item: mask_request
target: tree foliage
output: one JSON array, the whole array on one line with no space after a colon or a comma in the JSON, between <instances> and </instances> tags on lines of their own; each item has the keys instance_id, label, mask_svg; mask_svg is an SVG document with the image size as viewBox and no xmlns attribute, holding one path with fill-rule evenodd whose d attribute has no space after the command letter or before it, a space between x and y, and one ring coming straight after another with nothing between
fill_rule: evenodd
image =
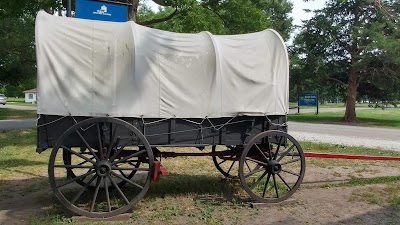
<instances>
[{"instance_id":1,"label":"tree foliage","mask_svg":"<svg viewBox=\"0 0 400 225\"><path fill-rule=\"evenodd\" d=\"M31 88L35 86L36 68L36 64L34 44L34 19L36 14L39 9L50 9L56 7L56 2L49 0L23 0L19 1L1 1L0 5L0 87L4 91L6 86L13 85L15 88L9 88L10 90L14 90L19 87L24 88L24 86L29 86L26 88Z\"/></svg>"},{"instance_id":2,"label":"tree foliage","mask_svg":"<svg viewBox=\"0 0 400 225\"><path fill-rule=\"evenodd\" d=\"M165 18L167 15L171 15L176 9L176 15L171 19L151 26L156 28L170 31L188 33L193 33L207 30L215 34L239 34L259 31L268 28L273 28L280 32L287 40L292 27L292 19L288 16L292 9L292 3L286 0L232 0L228 1L212 0L203 1L189 0L183 0L176 3L175 7L165 8L160 8L160 11L156 13L152 11L146 5L138 10L138 22L153 20L155 18Z\"/></svg>"},{"instance_id":3,"label":"tree foliage","mask_svg":"<svg viewBox=\"0 0 400 225\"><path fill-rule=\"evenodd\" d=\"M399 20L396 16L400 13L397 1L383 1L378 5L373 0L350 0L344 1L330 0L323 9L315 11L314 17L305 23L300 33L295 39L292 51L297 57L299 62L296 69L297 79L300 86L303 80L313 80L314 88L318 86L328 88L335 82L342 88L346 88L346 111L344 120L351 122L356 121L355 106L358 91L362 90L364 94L373 95L363 89L381 89L391 84L399 84L400 48L400 31Z\"/></svg>"}]
</instances>

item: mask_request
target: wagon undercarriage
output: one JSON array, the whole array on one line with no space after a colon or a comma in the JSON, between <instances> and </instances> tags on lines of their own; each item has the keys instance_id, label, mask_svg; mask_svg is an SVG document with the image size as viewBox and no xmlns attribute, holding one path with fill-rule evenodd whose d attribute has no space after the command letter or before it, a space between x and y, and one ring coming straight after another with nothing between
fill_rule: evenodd
<instances>
[{"instance_id":1,"label":"wagon undercarriage","mask_svg":"<svg viewBox=\"0 0 400 225\"><path fill-rule=\"evenodd\" d=\"M289 198L298 188L303 178L305 170L305 157L300 145L286 132L285 116L265 117L244 117L220 119L194 124L192 120L185 119L153 120L147 121L143 119L89 118L58 117L41 115L38 125L38 150L42 151L46 148L53 148L49 163L49 176L52 189L62 204L74 213L90 217L111 217L130 210L147 192L152 181L158 181L160 175L168 174L167 170L160 164L161 158L184 156L211 156L215 166L224 176L233 179L239 179L245 191L258 202L275 203ZM188 152L172 152L170 146L195 146L201 150L208 145L212 146L211 151ZM225 149L217 148L216 145L224 145ZM185 131L193 133L185 137ZM61 131L60 127L68 128ZM193 132L197 133L194 140Z\"/></svg>"}]
</instances>

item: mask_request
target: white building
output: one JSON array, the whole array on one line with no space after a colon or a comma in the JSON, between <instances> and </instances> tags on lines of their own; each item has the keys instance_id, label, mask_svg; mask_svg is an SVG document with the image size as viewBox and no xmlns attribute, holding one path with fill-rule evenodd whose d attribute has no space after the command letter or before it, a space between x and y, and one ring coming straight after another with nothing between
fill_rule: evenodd
<instances>
[{"instance_id":1,"label":"white building","mask_svg":"<svg viewBox=\"0 0 400 225\"><path fill-rule=\"evenodd\" d=\"M25 95L25 102L32 102L32 103L37 101L37 92L36 88L34 89L32 89L24 91Z\"/></svg>"}]
</instances>

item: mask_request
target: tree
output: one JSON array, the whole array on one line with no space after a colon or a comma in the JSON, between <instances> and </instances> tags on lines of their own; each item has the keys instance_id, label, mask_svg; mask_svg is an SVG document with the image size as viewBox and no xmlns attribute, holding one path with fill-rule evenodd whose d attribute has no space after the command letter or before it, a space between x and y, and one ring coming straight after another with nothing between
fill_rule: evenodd
<instances>
[{"instance_id":1,"label":"tree","mask_svg":"<svg viewBox=\"0 0 400 225\"><path fill-rule=\"evenodd\" d=\"M254 32L269 28L275 28L287 40L292 27L292 20L288 15L292 9L292 3L286 0L232 0L228 1L214 0L203 1L189 0L183 0L176 7L162 8L156 13L152 12L148 7L144 7L140 8L137 15L138 23L148 25L160 29L178 32L192 33L207 30L215 34L236 34ZM159 18L166 18L170 15L174 15L173 17L162 21L159 20L157 24L146 22L149 21L155 21Z\"/></svg>"},{"instance_id":2,"label":"tree","mask_svg":"<svg viewBox=\"0 0 400 225\"><path fill-rule=\"evenodd\" d=\"M0 87L4 90L6 86L12 85L17 87L24 83L32 88L32 82L36 76L36 65L34 43L34 19L36 14L39 9L45 9L49 10L57 6L56 1L47 0L23 0L19 1L1 1L0 6Z\"/></svg>"},{"instance_id":3,"label":"tree","mask_svg":"<svg viewBox=\"0 0 400 225\"><path fill-rule=\"evenodd\" d=\"M306 22L300 33L294 41L294 50L304 61L304 73L310 74L314 77L322 77L324 81L337 82L346 88L346 109L344 121L351 122L356 122L355 106L357 98L357 93L360 83L366 81L376 84L385 80L399 80L400 55L398 55L400 44L400 33L399 20L394 16L400 13L397 1L384 1L377 5L375 0L354 0L342 1L330 0L323 9L315 11L314 17Z\"/></svg>"}]
</instances>

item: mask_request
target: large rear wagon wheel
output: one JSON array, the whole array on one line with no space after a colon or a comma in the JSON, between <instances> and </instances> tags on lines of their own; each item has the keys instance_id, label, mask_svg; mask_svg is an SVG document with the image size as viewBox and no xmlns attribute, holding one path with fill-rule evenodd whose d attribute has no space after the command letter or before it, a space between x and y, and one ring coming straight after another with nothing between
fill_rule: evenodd
<instances>
[{"instance_id":1,"label":"large rear wagon wheel","mask_svg":"<svg viewBox=\"0 0 400 225\"><path fill-rule=\"evenodd\" d=\"M50 158L48 171L51 186L56 196L64 206L75 214L95 218L103 218L115 216L128 211L145 195L150 185L154 169L154 158L150 145L140 131L132 125L122 120L113 118L92 118L80 122L71 127L60 137L52 151ZM72 157L66 161L64 152L69 152ZM129 175L123 175L122 171L126 171ZM82 151L82 145L87 149ZM121 188L123 183L127 184Z\"/></svg>"},{"instance_id":2,"label":"large rear wagon wheel","mask_svg":"<svg viewBox=\"0 0 400 225\"><path fill-rule=\"evenodd\" d=\"M252 138L245 148L241 156L239 164L239 175L241 183L246 192L255 200L262 203L275 203L283 201L289 198L299 187L302 182L305 172L305 160L304 153L299 143L291 136L285 132L277 131L265 131Z\"/></svg>"}]
</instances>

